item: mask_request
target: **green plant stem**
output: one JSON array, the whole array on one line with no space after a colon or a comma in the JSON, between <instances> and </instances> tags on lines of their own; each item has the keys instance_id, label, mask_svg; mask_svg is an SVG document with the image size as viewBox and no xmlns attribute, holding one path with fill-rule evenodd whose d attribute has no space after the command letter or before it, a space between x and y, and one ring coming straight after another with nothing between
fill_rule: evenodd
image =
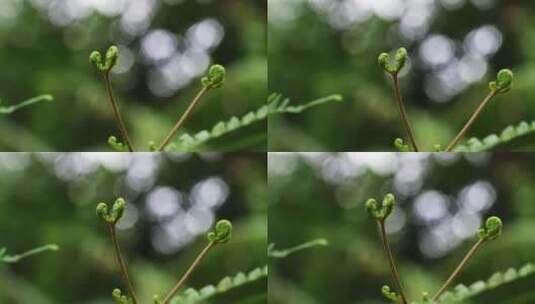
<instances>
[{"instance_id":1,"label":"green plant stem","mask_svg":"<svg viewBox=\"0 0 535 304\"><path fill-rule=\"evenodd\" d=\"M123 120L117 103L114 97L110 79L109 72L104 72L103 75L104 80L106 89L110 103L112 107L117 124L122 136L126 143L129 151L132 152L134 151L134 148L127 131L125 124Z\"/></svg>"},{"instance_id":2,"label":"green plant stem","mask_svg":"<svg viewBox=\"0 0 535 304\"><path fill-rule=\"evenodd\" d=\"M5 107L0 107L0 114L9 114L14 112L20 109L34 104L39 102L46 101L53 101L53 97L50 95L42 95L24 101L16 105L9 106Z\"/></svg>"},{"instance_id":3,"label":"green plant stem","mask_svg":"<svg viewBox=\"0 0 535 304\"><path fill-rule=\"evenodd\" d=\"M403 288L401 282L400 276L394 260L393 254L387 237L384 221L377 220L381 237L383 243L384 249L387 254L394 282L396 285L402 300L401 304L405 304L409 303L407 299Z\"/></svg>"},{"instance_id":4,"label":"green plant stem","mask_svg":"<svg viewBox=\"0 0 535 304\"><path fill-rule=\"evenodd\" d=\"M296 246L282 250L276 250L272 248L274 248L274 244L270 244L270 246L268 246L268 257L280 258L284 258L292 254L308 248L319 246L325 246L329 245L327 240L322 238L318 238L311 241L306 242Z\"/></svg>"},{"instance_id":5,"label":"green plant stem","mask_svg":"<svg viewBox=\"0 0 535 304\"><path fill-rule=\"evenodd\" d=\"M190 104L186 110L171 130L157 150L162 152L165 148L171 141L178 131L182 126L195 108L196 106L202 98L210 89L210 87L203 87L203 88L196 96Z\"/></svg>"},{"instance_id":6,"label":"green plant stem","mask_svg":"<svg viewBox=\"0 0 535 304\"><path fill-rule=\"evenodd\" d=\"M50 245L46 245L24 252L25 253L17 254L12 256L8 256L0 257L0 262L11 263L15 263L27 257L47 251L55 251L59 249L58 245L54 244L48 244Z\"/></svg>"},{"instance_id":7,"label":"green plant stem","mask_svg":"<svg viewBox=\"0 0 535 304\"><path fill-rule=\"evenodd\" d=\"M440 296L451 284L464 268L468 261L477 251L485 241L483 239L479 239L474 245L468 252L454 271L442 286L433 297L432 300L436 301Z\"/></svg>"},{"instance_id":8,"label":"green plant stem","mask_svg":"<svg viewBox=\"0 0 535 304\"><path fill-rule=\"evenodd\" d=\"M216 244L216 243L212 241L208 243L208 244L201 252L187 270L177 283L171 290L164 299L162 303L165 304L169 303L174 295L179 291L182 286L196 268L202 261L208 253Z\"/></svg>"},{"instance_id":9,"label":"green plant stem","mask_svg":"<svg viewBox=\"0 0 535 304\"><path fill-rule=\"evenodd\" d=\"M111 238L114 248L114 250L117 262L119 265L123 280L127 287L129 293L132 298L133 304L137 304L138 300L128 273L125 261L123 260L119 244L117 239L116 232L115 224L108 224L109 229Z\"/></svg>"},{"instance_id":10,"label":"green plant stem","mask_svg":"<svg viewBox=\"0 0 535 304\"><path fill-rule=\"evenodd\" d=\"M397 73L393 73L391 76L393 81L394 89L394 97L398 106L401 118L405 128L407 134L410 140L413 147L413 151L416 152L419 150L414 136L404 104L401 96L400 89L399 79Z\"/></svg>"},{"instance_id":11,"label":"green plant stem","mask_svg":"<svg viewBox=\"0 0 535 304\"><path fill-rule=\"evenodd\" d=\"M491 91L478 106L475 111L467 122L461 130L457 135L448 145L446 149L446 152L451 152L452 150L467 131L475 121L480 114L484 108L493 97L496 96L497 92L496 90L491 90Z\"/></svg>"}]
</instances>

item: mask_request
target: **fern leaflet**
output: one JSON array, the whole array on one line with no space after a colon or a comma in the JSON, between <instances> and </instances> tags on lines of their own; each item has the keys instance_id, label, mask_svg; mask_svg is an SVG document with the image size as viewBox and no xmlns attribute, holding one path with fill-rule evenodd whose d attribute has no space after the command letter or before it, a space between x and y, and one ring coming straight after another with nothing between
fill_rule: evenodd
<instances>
[{"instance_id":1,"label":"fern leaflet","mask_svg":"<svg viewBox=\"0 0 535 304\"><path fill-rule=\"evenodd\" d=\"M179 295L173 298L170 304L189 304L198 303L243 285L248 284L267 277L268 275L268 267L266 264L265 266L256 268L253 270L247 273L240 272L233 276L228 276L222 279L215 285L208 285L199 289L189 288L185 290Z\"/></svg>"},{"instance_id":2,"label":"fern leaflet","mask_svg":"<svg viewBox=\"0 0 535 304\"><path fill-rule=\"evenodd\" d=\"M501 286L529 276L535 274L535 264L531 263L528 263L518 269L512 268L507 269L505 272L495 272L490 278L485 281L481 280L473 283L468 286L461 284L457 285L450 291L445 292L438 300L438 302L433 302L432 300L426 299L416 302L412 302L412 304L454 304L463 303L468 299L476 296L490 290L497 288Z\"/></svg>"},{"instance_id":3,"label":"fern leaflet","mask_svg":"<svg viewBox=\"0 0 535 304\"><path fill-rule=\"evenodd\" d=\"M177 141L170 146L170 150L192 150L212 139L217 138L265 119L269 116L277 114L297 114L316 106L335 101L342 101L341 95L331 95L307 103L302 105L294 106L289 106L290 100L287 98L283 98L282 94L274 93L268 97L267 104L254 111L248 113L239 118L234 116L226 121L221 121L216 124L209 130L204 130L192 135L186 133L180 136Z\"/></svg>"},{"instance_id":4,"label":"fern leaflet","mask_svg":"<svg viewBox=\"0 0 535 304\"><path fill-rule=\"evenodd\" d=\"M535 274L535 264L529 263L518 269L512 268L507 269L505 272L496 272L486 281L477 281L468 286L468 287L462 284L456 286L453 291L447 292L440 297L440 304L458 303L471 297L473 297L487 291L515 281L528 276Z\"/></svg>"},{"instance_id":5,"label":"fern leaflet","mask_svg":"<svg viewBox=\"0 0 535 304\"><path fill-rule=\"evenodd\" d=\"M504 144L518 138L535 132L535 121L530 123L523 121L516 125L517 126L511 125L502 130L499 135L495 134L489 135L482 139L482 140L474 137L470 138L465 144L461 144L457 146L454 150L454 152L479 152L488 151L494 148L499 145Z\"/></svg>"}]
</instances>

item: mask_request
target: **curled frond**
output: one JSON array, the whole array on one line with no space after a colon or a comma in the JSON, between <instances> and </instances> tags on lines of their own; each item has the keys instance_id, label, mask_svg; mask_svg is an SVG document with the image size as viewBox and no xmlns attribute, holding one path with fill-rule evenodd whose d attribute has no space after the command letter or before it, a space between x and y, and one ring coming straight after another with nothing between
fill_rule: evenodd
<instances>
[{"instance_id":1,"label":"curled frond","mask_svg":"<svg viewBox=\"0 0 535 304\"><path fill-rule=\"evenodd\" d=\"M216 224L213 231L210 231L207 235L208 241L218 243L222 244L227 242L230 240L232 233L232 224L230 221L226 220L219 220Z\"/></svg>"},{"instance_id":2,"label":"curled frond","mask_svg":"<svg viewBox=\"0 0 535 304\"><path fill-rule=\"evenodd\" d=\"M388 285L384 285L381 289L381 293L382 293L384 297L394 302L395 303L401 303L402 299L400 295L393 291L391 291L391 289Z\"/></svg>"},{"instance_id":3,"label":"curled frond","mask_svg":"<svg viewBox=\"0 0 535 304\"><path fill-rule=\"evenodd\" d=\"M493 240L500 236L502 229L503 225L501 220L499 217L493 216L487 219L483 228L479 229L477 233L479 239L486 241L487 240Z\"/></svg>"},{"instance_id":4,"label":"curled frond","mask_svg":"<svg viewBox=\"0 0 535 304\"><path fill-rule=\"evenodd\" d=\"M493 81L489 83L489 87L492 91L496 91L498 93L505 93L509 91L512 87L513 81L514 76L512 71L508 69L501 69L497 74L497 76L496 81Z\"/></svg>"},{"instance_id":5,"label":"curled frond","mask_svg":"<svg viewBox=\"0 0 535 304\"><path fill-rule=\"evenodd\" d=\"M109 224L116 224L120 220L123 215L126 204L125 200L122 198L117 198L112 207L111 212L109 209L107 204L102 202L97 205L96 210L96 214L104 221Z\"/></svg>"},{"instance_id":6,"label":"curled frond","mask_svg":"<svg viewBox=\"0 0 535 304\"><path fill-rule=\"evenodd\" d=\"M104 66L105 66L102 60L102 56L100 52L98 51L94 51L90 54L89 58L90 62L94 64L97 69L101 71L105 70Z\"/></svg>"},{"instance_id":7,"label":"curled frond","mask_svg":"<svg viewBox=\"0 0 535 304\"><path fill-rule=\"evenodd\" d=\"M110 136L108 139L108 145L114 150L118 152L128 152L128 146L124 143L118 140L117 137L113 136Z\"/></svg>"},{"instance_id":8,"label":"curled frond","mask_svg":"<svg viewBox=\"0 0 535 304\"><path fill-rule=\"evenodd\" d=\"M394 146L398 151L403 152L411 152L410 146L405 143L403 139L399 138L396 138L394 141Z\"/></svg>"},{"instance_id":9,"label":"curled frond","mask_svg":"<svg viewBox=\"0 0 535 304\"><path fill-rule=\"evenodd\" d=\"M368 213L374 218L379 221L384 221L391 213L393 209L395 202L395 196L391 193L387 193L384 198L381 205L373 198L368 199L365 204L365 207Z\"/></svg>"},{"instance_id":10,"label":"curled frond","mask_svg":"<svg viewBox=\"0 0 535 304\"><path fill-rule=\"evenodd\" d=\"M116 65L118 59L119 53L119 51L117 47L115 46L110 46L106 53L106 59L105 64L109 71L110 70Z\"/></svg>"},{"instance_id":11,"label":"curled frond","mask_svg":"<svg viewBox=\"0 0 535 304\"><path fill-rule=\"evenodd\" d=\"M119 289L117 288L113 290L112 295L112 296L114 300L117 304L132 304L132 300L127 296L122 294L122 291Z\"/></svg>"},{"instance_id":12,"label":"curled frond","mask_svg":"<svg viewBox=\"0 0 535 304\"><path fill-rule=\"evenodd\" d=\"M396 53L393 61L388 53L381 53L378 57L378 64L382 67L384 71L391 74L395 74L399 73L404 66L406 62L408 56L406 48L399 48Z\"/></svg>"},{"instance_id":13,"label":"curled frond","mask_svg":"<svg viewBox=\"0 0 535 304\"><path fill-rule=\"evenodd\" d=\"M99 51L94 51L89 55L90 62L92 62L99 71L108 73L116 64L118 59L119 53L119 49L115 46L110 46L106 53L104 61L102 55Z\"/></svg>"},{"instance_id":14,"label":"curled frond","mask_svg":"<svg viewBox=\"0 0 535 304\"><path fill-rule=\"evenodd\" d=\"M400 48L396 51L395 60L397 72L399 72L404 66L405 65L408 54L406 49L402 47L403 48Z\"/></svg>"},{"instance_id":15,"label":"curled frond","mask_svg":"<svg viewBox=\"0 0 535 304\"><path fill-rule=\"evenodd\" d=\"M217 65L212 65L209 69L208 74L200 80L203 86L204 87L210 89L218 88L222 86L223 85L225 80L226 72L225 68L221 65L215 64Z\"/></svg>"}]
</instances>

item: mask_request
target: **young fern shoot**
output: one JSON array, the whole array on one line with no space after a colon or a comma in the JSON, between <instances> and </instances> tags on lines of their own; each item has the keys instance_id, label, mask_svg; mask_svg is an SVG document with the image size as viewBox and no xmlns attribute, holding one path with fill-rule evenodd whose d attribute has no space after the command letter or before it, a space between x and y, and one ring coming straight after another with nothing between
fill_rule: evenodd
<instances>
[{"instance_id":1,"label":"young fern shoot","mask_svg":"<svg viewBox=\"0 0 535 304\"><path fill-rule=\"evenodd\" d=\"M103 78L109 101L111 105L114 115L117 124L123 138L125 140L128 151L132 152L134 151L134 147L128 133L117 103L114 96L110 79L110 73L114 66L116 65L119 54L118 48L115 46L111 46L106 53L105 60L103 60L101 53L97 51L93 51L90 55L90 60L100 72Z\"/></svg>"},{"instance_id":2,"label":"young fern shoot","mask_svg":"<svg viewBox=\"0 0 535 304\"><path fill-rule=\"evenodd\" d=\"M403 101L401 95L398 74L405 64L407 57L407 52L405 48L399 48L396 53L393 61L388 53L381 53L378 57L378 62L382 69L390 75L393 81L394 97L398 106L400 114L405 130L410 141L410 147L402 138L396 138L393 144L396 149L401 152L419 151ZM451 152L459 142L481 113L487 104L496 96L508 92L512 88L513 78L513 72L508 69L502 69L497 74L496 80L489 83L490 92L482 101L461 130L446 147L444 150L440 144L433 145L433 150L436 152L446 151Z\"/></svg>"},{"instance_id":3,"label":"young fern shoot","mask_svg":"<svg viewBox=\"0 0 535 304\"><path fill-rule=\"evenodd\" d=\"M405 107L401 94L400 90L399 79L398 74L404 66L407 58L407 50L404 48L399 48L395 55L394 61L392 61L388 53L381 53L378 58L378 62L385 72L387 72L391 77L393 82L394 90L394 98L398 106L399 111L405 130L410 141L412 146L413 151L418 152L418 147L415 138Z\"/></svg>"},{"instance_id":4,"label":"young fern shoot","mask_svg":"<svg viewBox=\"0 0 535 304\"><path fill-rule=\"evenodd\" d=\"M112 291L112 296L116 303L121 304L137 304L139 301L134 289L132 282L128 273L127 266L122 256L119 244L117 239L115 226L122 216L126 207L126 203L124 199L118 198L112 206L111 211L106 203L99 203L96 208L96 213L108 226L117 262L119 266L123 281L128 291L128 295L124 295L121 290L117 288ZM169 304L174 297L194 271L200 264L210 251L218 245L226 243L230 240L232 233L232 225L230 221L226 220L219 220L216 224L213 231L210 231L207 235L208 243L177 283L167 294L162 301L158 295L154 295L153 300L153 304Z\"/></svg>"},{"instance_id":5,"label":"young fern shoot","mask_svg":"<svg viewBox=\"0 0 535 304\"><path fill-rule=\"evenodd\" d=\"M409 303L406 297L401 281L400 277L387 236L385 226L385 221L391 213L394 207L395 202L395 198L393 194L390 193L385 195L381 205L373 198L368 199L365 204L365 207L370 216L375 219L378 225L379 231L383 244L383 246L388 258L394 283L399 291L399 294L390 291L390 287L385 285L382 289L382 293L388 298L395 301L396 303L405 304Z\"/></svg>"},{"instance_id":6,"label":"young fern shoot","mask_svg":"<svg viewBox=\"0 0 535 304\"><path fill-rule=\"evenodd\" d=\"M432 298L433 302L437 300L460 274L470 258L474 256L475 254L483 244L490 240L494 240L501 235L503 225L501 219L495 216L492 216L487 219L483 228L480 228L477 233L478 240L472 247L465 256L450 276L442 286L436 293Z\"/></svg>"},{"instance_id":7,"label":"young fern shoot","mask_svg":"<svg viewBox=\"0 0 535 304\"><path fill-rule=\"evenodd\" d=\"M99 203L96 208L97 215L105 222L108 227L111 239L114 249L115 256L122 275L123 281L127 288L130 296L132 304L137 304L138 300L132 283L129 276L126 264L123 258L117 238L116 233L116 223L120 220L124 213L127 204L123 198L117 198L110 211L106 203ZM120 300L118 303L123 303L122 300L127 300L127 296L122 296L120 289L113 290L113 298Z\"/></svg>"},{"instance_id":8,"label":"young fern shoot","mask_svg":"<svg viewBox=\"0 0 535 304\"><path fill-rule=\"evenodd\" d=\"M221 87L224 83L226 74L225 68L221 65L211 65L207 75L201 79L202 88L168 134L163 141L157 148L157 151L163 151L165 148L171 141L186 121L202 98L210 91L217 88Z\"/></svg>"},{"instance_id":9,"label":"young fern shoot","mask_svg":"<svg viewBox=\"0 0 535 304\"><path fill-rule=\"evenodd\" d=\"M208 243L188 269L175 285L168 293L164 299L161 303L164 304L168 304L171 300L173 296L177 294L177 293L191 274L202 261L209 252L217 245L226 243L230 240L232 233L232 225L230 221L226 220L221 220L216 223L214 230L207 234Z\"/></svg>"},{"instance_id":10,"label":"young fern shoot","mask_svg":"<svg viewBox=\"0 0 535 304\"><path fill-rule=\"evenodd\" d=\"M395 198L393 194L386 194L381 205L373 198L367 200L365 204L365 208L372 218L378 223L380 234L390 265L393 279L397 289L399 290L399 294L386 285L381 288L381 292L384 297L395 303L402 304L409 304L402 286L399 273L396 267L391 249L385 231L385 221L393 210L395 202ZM427 293L423 293L423 303L440 303L441 296L460 274L469 261L482 246L488 241L498 238L501 234L503 225L501 219L495 216L490 216L485 222L484 226L477 231L478 240L468 252L443 285L439 289L431 299Z\"/></svg>"},{"instance_id":11,"label":"young fern shoot","mask_svg":"<svg viewBox=\"0 0 535 304\"><path fill-rule=\"evenodd\" d=\"M496 96L508 92L512 88L513 80L513 72L508 69L503 69L498 72L496 81L489 82L489 87L490 91L489 93L478 106L472 115L464 126L461 130L448 145L446 148L446 152L450 152L457 144L467 131L472 125L488 103Z\"/></svg>"}]
</instances>

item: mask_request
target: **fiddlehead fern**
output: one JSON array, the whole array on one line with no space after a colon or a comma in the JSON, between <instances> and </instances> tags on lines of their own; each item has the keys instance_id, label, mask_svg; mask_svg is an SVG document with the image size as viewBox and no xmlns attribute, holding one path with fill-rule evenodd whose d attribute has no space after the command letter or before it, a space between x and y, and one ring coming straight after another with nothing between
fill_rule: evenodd
<instances>
[{"instance_id":1,"label":"fiddlehead fern","mask_svg":"<svg viewBox=\"0 0 535 304\"><path fill-rule=\"evenodd\" d=\"M375 219L378 225L380 234L385 252L387 255L393 279L399 291L399 304L407 304L409 303L406 297L401 281L400 277L387 236L385 226L385 221L392 212L395 204L395 195L389 193L384 196L382 203L380 204L373 198L368 199L365 204L365 209L373 219Z\"/></svg>"},{"instance_id":2,"label":"fiddlehead fern","mask_svg":"<svg viewBox=\"0 0 535 304\"><path fill-rule=\"evenodd\" d=\"M492 216L487 219L484 226L477 231L477 234L479 239L484 241L489 240L493 240L497 238L501 235L503 224L500 218L495 216Z\"/></svg>"},{"instance_id":3,"label":"fiddlehead fern","mask_svg":"<svg viewBox=\"0 0 535 304\"><path fill-rule=\"evenodd\" d=\"M407 50L404 48L399 48L396 53L393 61L388 53L381 53L378 57L378 64L382 67L384 71L390 74L395 74L399 73L404 66L406 62L407 56Z\"/></svg>"},{"instance_id":4,"label":"fiddlehead fern","mask_svg":"<svg viewBox=\"0 0 535 304\"><path fill-rule=\"evenodd\" d=\"M446 290L460 274L470 258L473 257L478 250L485 242L490 240L494 240L501 235L503 225L501 219L495 216L493 216L488 218L485 222L484 227L477 231L478 240L468 252L457 267L446 281L433 297L432 300L436 301Z\"/></svg>"},{"instance_id":5,"label":"fiddlehead fern","mask_svg":"<svg viewBox=\"0 0 535 304\"><path fill-rule=\"evenodd\" d=\"M390 75L393 81L394 89L394 97L397 103L402 121L406 132L412 146L408 146L401 138L396 138L394 142L394 146L398 151L405 152L413 151L418 152L418 149L406 110L401 96L398 75L405 65L408 56L406 48L401 48L396 51L394 59L387 53L381 53L378 57L378 63L383 70ZM489 85L490 92L488 94L478 106L467 122L457 135L453 138L447 146L443 150L442 146L436 145L432 148L436 152L451 152L457 145L461 139L472 125L488 103L495 97L500 94L506 93L512 89L514 76L512 71L508 69L502 69L497 73L496 80L490 82ZM499 143L494 136L488 138L489 146ZM458 148L465 149L465 145ZM470 144L474 142L474 139Z\"/></svg>"},{"instance_id":6,"label":"fiddlehead fern","mask_svg":"<svg viewBox=\"0 0 535 304\"><path fill-rule=\"evenodd\" d=\"M503 69L498 72L496 80L489 83L489 87L491 91L495 91L499 94L505 93L511 90L514 76L512 71L508 69Z\"/></svg>"},{"instance_id":7,"label":"fiddlehead fern","mask_svg":"<svg viewBox=\"0 0 535 304\"><path fill-rule=\"evenodd\" d=\"M394 141L394 147L400 152L411 152L411 149L409 145L405 144L404 140L400 138L396 138Z\"/></svg>"},{"instance_id":8,"label":"fiddlehead fern","mask_svg":"<svg viewBox=\"0 0 535 304\"><path fill-rule=\"evenodd\" d=\"M112 297L117 304L132 304L132 300L128 297L125 295L123 295L121 290L117 288L115 289L114 289L112 293Z\"/></svg>"},{"instance_id":9,"label":"fiddlehead fern","mask_svg":"<svg viewBox=\"0 0 535 304\"><path fill-rule=\"evenodd\" d=\"M207 237L208 240L217 244L222 244L226 243L230 240L232 233L232 224L230 221L226 220L221 220L216 223L216 224L213 231L208 232Z\"/></svg>"},{"instance_id":10,"label":"fiddlehead fern","mask_svg":"<svg viewBox=\"0 0 535 304\"><path fill-rule=\"evenodd\" d=\"M128 146L125 144L121 142L114 136L110 136L108 139L108 145L114 150L118 152L128 152Z\"/></svg>"},{"instance_id":11,"label":"fiddlehead fern","mask_svg":"<svg viewBox=\"0 0 535 304\"><path fill-rule=\"evenodd\" d=\"M201 252L180 279L163 300L161 303L164 304L168 304L176 293L180 290L183 285L190 276L195 269L199 266L202 261L211 250L217 245L226 243L230 240L232 233L232 225L230 221L226 220L219 220L216 224L213 231L207 232L207 238L209 242L205 248Z\"/></svg>"},{"instance_id":12,"label":"fiddlehead fern","mask_svg":"<svg viewBox=\"0 0 535 304\"><path fill-rule=\"evenodd\" d=\"M116 302L120 304L137 304L139 302L135 293L134 288L129 276L126 264L122 256L116 233L116 224L123 216L126 205L126 201L122 198L117 198L113 204L111 209L111 211L106 203L99 203L96 208L96 213L99 218L107 224L114 249L115 256L120 269L124 283L127 286L130 298L122 295L119 289L114 290L113 295L114 299L128 302ZM116 295L120 295L117 298Z\"/></svg>"},{"instance_id":13,"label":"fiddlehead fern","mask_svg":"<svg viewBox=\"0 0 535 304\"><path fill-rule=\"evenodd\" d=\"M110 208L107 203L99 203L96 207L96 215L108 226L117 262L119 266L124 282L128 290L128 294L124 294L121 290L117 288L113 290L112 297L117 304L135 304L139 303L138 299L128 273L126 264L122 256L120 248L117 239L115 226L122 217L126 208L126 201L122 198L118 198ZM227 220L219 220L216 224L213 230L207 233L208 244L197 257L177 283L163 300L159 295L154 295L153 300L153 304L168 304L173 298L193 272L197 268L208 253L210 251L218 245L226 243L231 239L232 233L232 223ZM234 285L238 286L245 283L240 276L235 279ZM257 279L251 277L250 282ZM219 293L224 287L219 288L218 284ZM226 280L220 284L226 283Z\"/></svg>"},{"instance_id":14,"label":"fiddlehead fern","mask_svg":"<svg viewBox=\"0 0 535 304\"><path fill-rule=\"evenodd\" d=\"M369 215L378 223L380 235L383 242L384 249L388 257L394 282L399 290L399 293L392 291L388 285L384 285L381 290L383 296L395 303L404 304L409 303L404 293L400 278L387 237L385 229L385 222L393 210L395 203L395 198L393 194L386 194L381 204L376 199L370 198L365 203L365 208ZM453 272L432 298L426 293L423 294L422 301L417 303L437 304L447 289L460 274L470 258L473 257L480 247L488 241L497 239L501 234L503 226L501 219L495 216L490 216L485 222L482 228L477 231L478 240L472 248L468 252ZM525 269L523 273L530 272ZM445 293L449 296L452 293Z\"/></svg>"},{"instance_id":15,"label":"fiddlehead fern","mask_svg":"<svg viewBox=\"0 0 535 304\"><path fill-rule=\"evenodd\" d=\"M490 92L489 93L478 106L467 122L461 130L449 144L446 148L446 151L449 152L453 150L453 149L468 130L473 124L477 118L481 113L485 107L495 96L508 92L512 88L513 80L513 71L506 69L501 69L498 73L495 81L490 82L489 85Z\"/></svg>"},{"instance_id":16,"label":"fiddlehead fern","mask_svg":"<svg viewBox=\"0 0 535 304\"><path fill-rule=\"evenodd\" d=\"M157 150L159 151L163 151L186 121L202 98L211 90L221 87L224 83L226 75L226 71L224 67L216 64L211 66L206 76L201 78L202 89L199 92L182 115L169 133L158 147Z\"/></svg>"},{"instance_id":17,"label":"fiddlehead fern","mask_svg":"<svg viewBox=\"0 0 535 304\"><path fill-rule=\"evenodd\" d=\"M93 51L90 55L90 60L100 72L109 73L113 68L116 64L118 59L119 53L117 46L110 46L107 51L105 57L104 61L101 54L99 51Z\"/></svg>"},{"instance_id":18,"label":"fiddlehead fern","mask_svg":"<svg viewBox=\"0 0 535 304\"><path fill-rule=\"evenodd\" d=\"M117 125L125 141L129 151L131 152L135 151L133 145L128 133L117 103L114 96L111 84L110 77L110 73L113 68L116 64L119 56L119 49L115 46L110 46L107 51L104 60L101 53L97 51L92 52L89 57L90 60L100 72L103 77L109 101L112 108Z\"/></svg>"},{"instance_id":19,"label":"fiddlehead fern","mask_svg":"<svg viewBox=\"0 0 535 304\"><path fill-rule=\"evenodd\" d=\"M110 211L106 203L99 203L96 208L96 212L99 217L108 224L115 225L121 218L124 213L126 206L126 201L122 198L118 198L114 203Z\"/></svg>"},{"instance_id":20,"label":"fiddlehead fern","mask_svg":"<svg viewBox=\"0 0 535 304\"><path fill-rule=\"evenodd\" d=\"M401 96L398 74L405 65L407 58L407 50L404 48L399 48L396 52L395 57L393 62L388 53L381 53L378 57L378 63L382 68L386 72L391 76L393 83L394 91L394 95L403 124L408 137L411 143L413 151L418 152L418 147L415 138L405 107L403 100Z\"/></svg>"},{"instance_id":21,"label":"fiddlehead fern","mask_svg":"<svg viewBox=\"0 0 535 304\"><path fill-rule=\"evenodd\" d=\"M401 303L402 299L400 295L395 292L391 291L391 289L388 285L384 285L381 289L381 293L382 293L384 297L390 300L395 303Z\"/></svg>"},{"instance_id":22,"label":"fiddlehead fern","mask_svg":"<svg viewBox=\"0 0 535 304\"><path fill-rule=\"evenodd\" d=\"M395 199L394 195L390 193L385 195L381 205L375 199L371 198L366 201L365 206L367 212L377 221L384 222L391 213L394 207Z\"/></svg>"},{"instance_id":23,"label":"fiddlehead fern","mask_svg":"<svg viewBox=\"0 0 535 304\"><path fill-rule=\"evenodd\" d=\"M217 64L211 66L206 76L201 78L201 83L204 88L213 89L221 87L224 83L226 75L226 71L224 67L221 65Z\"/></svg>"}]
</instances>

